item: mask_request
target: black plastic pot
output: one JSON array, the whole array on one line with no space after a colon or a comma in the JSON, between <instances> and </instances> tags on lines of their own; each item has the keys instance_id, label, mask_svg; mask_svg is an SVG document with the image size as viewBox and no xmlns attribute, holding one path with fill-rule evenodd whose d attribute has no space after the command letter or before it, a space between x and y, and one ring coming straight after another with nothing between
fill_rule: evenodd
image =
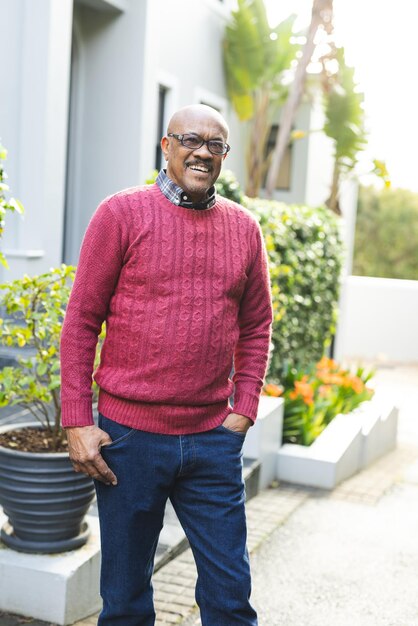
<instances>
[{"instance_id":1,"label":"black plastic pot","mask_svg":"<svg viewBox=\"0 0 418 626\"><path fill-rule=\"evenodd\" d=\"M67 453L40 453L24 452L0 446L0 504L9 520L1 528L1 539L9 547L20 551L32 553L55 553L75 549L85 544L89 535L89 528L84 519L95 494L93 481L83 474L78 474L74 472ZM0 427L0 433L39 424L27 423Z\"/></svg>"}]
</instances>

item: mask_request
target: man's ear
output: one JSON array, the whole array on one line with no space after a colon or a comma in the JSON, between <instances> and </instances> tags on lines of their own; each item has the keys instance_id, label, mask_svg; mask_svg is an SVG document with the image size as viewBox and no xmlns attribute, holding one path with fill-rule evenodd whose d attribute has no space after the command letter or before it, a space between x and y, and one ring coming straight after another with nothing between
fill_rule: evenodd
<instances>
[{"instance_id":1,"label":"man's ear","mask_svg":"<svg viewBox=\"0 0 418 626\"><path fill-rule=\"evenodd\" d=\"M165 136L161 139L160 145L164 156L165 160L168 161L168 154L169 142L169 138Z\"/></svg>"},{"instance_id":2,"label":"man's ear","mask_svg":"<svg viewBox=\"0 0 418 626\"><path fill-rule=\"evenodd\" d=\"M229 153L227 153L223 155L223 160L225 160L227 158L228 154Z\"/></svg>"}]
</instances>

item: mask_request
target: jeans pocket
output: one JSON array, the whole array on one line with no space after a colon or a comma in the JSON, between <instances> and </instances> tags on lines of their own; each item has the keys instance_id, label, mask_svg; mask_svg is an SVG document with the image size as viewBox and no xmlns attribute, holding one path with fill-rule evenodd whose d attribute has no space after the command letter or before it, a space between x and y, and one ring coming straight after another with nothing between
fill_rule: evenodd
<instances>
[{"instance_id":1,"label":"jeans pocket","mask_svg":"<svg viewBox=\"0 0 418 626\"><path fill-rule=\"evenodd\" d=\"M102 448L107 450L128 439L131 435L135 433L136 429L126 426L108 418L99 413L98 426L111 437L112 440L111 443L103 445Z\"/></svg>"},{"instance_id":2,"label":"jeans pocket","mask_svg":"<svg viewBox=\"0 0 418 626\"><path fill-rule=\"evenodd\" d=\"M221 424L219 428L225 432L236 437L241 438L239 439L244 439L246 435L246 432L233 431L233 430L226 427L222 424Z\"/></svg>"}]
</instances>

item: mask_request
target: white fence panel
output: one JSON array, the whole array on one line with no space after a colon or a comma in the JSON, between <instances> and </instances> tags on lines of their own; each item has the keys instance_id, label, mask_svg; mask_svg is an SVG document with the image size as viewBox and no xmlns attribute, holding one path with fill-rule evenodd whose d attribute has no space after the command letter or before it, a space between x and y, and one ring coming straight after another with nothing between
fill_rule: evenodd
<instances>
[{"instance_id":1,"label":"white fence panel","mask_svg":"<svg viewBox=\"0 0 418 626\"><path fill-rule=\"evenodd\" d=\"M340 304L340 314L337 332L335 356L337 360L350 359L357 359L409 363L418 363L418 281L367 277L349 276L344 280Z\"/></svg>"}]
</instances>

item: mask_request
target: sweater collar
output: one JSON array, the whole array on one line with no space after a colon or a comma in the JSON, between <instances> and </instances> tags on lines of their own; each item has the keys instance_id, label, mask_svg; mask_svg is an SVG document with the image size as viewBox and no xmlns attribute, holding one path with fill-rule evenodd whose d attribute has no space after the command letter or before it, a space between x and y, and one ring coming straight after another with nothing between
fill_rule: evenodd
<instances>
[{"instance_id":1,"label":"sweater collar","mask_svg":"<svg viewBox=\"0 0 418 626\"><path fill-rule=\"evenodd\" d=\"M208 190L206 199L198 203L193 203L189 197L180 186L176 185L167 175L166 170L161 169L157 177L156 182L160 190L169 201L178 206L191 209L200 210L211 208L216 203L216 193L215 186L213 186Z\"/></svg>"}]
</instances>

